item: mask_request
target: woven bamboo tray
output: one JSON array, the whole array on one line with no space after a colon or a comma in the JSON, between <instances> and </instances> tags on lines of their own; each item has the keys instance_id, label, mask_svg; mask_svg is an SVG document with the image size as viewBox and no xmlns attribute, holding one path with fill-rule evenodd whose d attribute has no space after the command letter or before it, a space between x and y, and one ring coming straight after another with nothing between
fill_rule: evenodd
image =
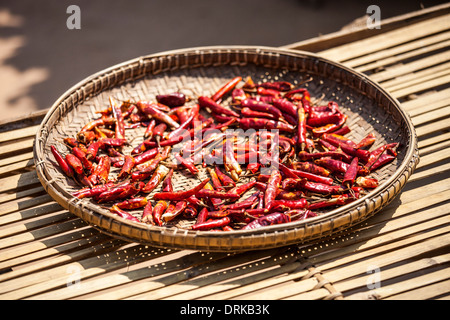
<instances>
[{"instance_id":1,"label":"woven bamboo tray","mask_svg":"<svg viewBox=\"0 0 450 320\"><path fill-rule=\"evenodd\" d=\"M409 116L403 111L398 102L377 84L358 72L337 63L310 53L267 47L220 46L178 50L140 57L112 67L95 74L72 87L57 100L46 115L37 133L34 145L34 157L38 176L46 191L61 205L97 229L114 237L159 247L194 249L204 251L240 251L271 248L306 242L329 236L363 221L378 212L397 196L414 170L419 160L416 135ZM352 203L310 219L252 230L225 232L193 231L184 228L183 221L175 225L160 227L129 221L111 213L88 199L77 199L70 194L80 187L63 175L52 160L50 146L55 145L62 150L62 138L75 135L84 124L99 116L94 112L108 106L110 96L134 100L154 100L156 95L178 91L194 96L212 94L229 79L237 75L245 77L249 75L257 82L283 80L296 84L304 83L313 98L328 101L335 100L349 117L347 123L353 131L348 136L357 142L371 132L376 135L377 141L373 148L388 142L400 142L399 154L396 160L378 171L375 176L380 180L380 187ZM185 173L176 172L174 176L174 189L179 190L195 186L199 180ZM127 130L127 138L134 145L142 141L143 129ZM198 179L206 178L206 173L201 170Z\"/></svg>"}]
</instances>

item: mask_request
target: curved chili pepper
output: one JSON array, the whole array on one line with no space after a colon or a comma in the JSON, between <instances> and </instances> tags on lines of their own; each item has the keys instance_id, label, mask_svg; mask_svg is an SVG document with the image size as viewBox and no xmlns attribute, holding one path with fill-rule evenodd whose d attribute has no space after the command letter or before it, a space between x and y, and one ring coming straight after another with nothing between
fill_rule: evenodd
<instances>
[{"instance_id":1,"label":"curved chili pepper","mask_svg":"<svg viewBox=\"0 0 450 320\"><path fill-rule=\"evenodd\" d=\"M352 158L351 156L344 153L340 151L333 151L319 152L309 153L304 151L300 151L298 155L299 156L299 160L303 161L307 161L312 160L324 158L330 158L334 159L341 160L347 163L351 162Z\"/></svg>"},{"instance_id":2,"label":"curved chili pepper","mask_svg":"<svg viewBox=\"0 0 450 320\"><path fill-rule=\"evenodd\" d=\"M141 112L148 115L157 120L165 123L169 126L173 128L178 128L179 124L170 117L170 116L163 112L158 109L158 105L155 104L142 101L137 101L136 105Z\"/></svg>"},{"instance_id":3,"label":"curved chili pepper","mask_svg":"<svg viewBox=\"0 0 450 320\"><path fill-rule=\"evenodd\" d=\"M371 146L376 140L376 138L374 134L373 133L369 133L368 135L364 137L361 141L356 144L355 148L359 149L362 148L367 148Z\"/></svg>"},{"instance_id":4,"label":"curved chili pepper","mask_svg":"<svg viewBox=\"0 0 450 320\"><path fill-rule=\"evenodd\" d=\"M232 92L232 99L233 103L239 103L243 100L247 98L247 96L242 88L235 88Z\"/></svg>"},{"instance_id":5,"label":"curved chili pepper","mask_svg":"<svg viewBox=\"0 0 450 320\"><path fill-rule=\"evenodd\" d=\"M94 197L108 190L115 185L114 184L113 182L109 182L109 183L102 185L86 188L77 191L71 194L74 196L80 199Z\"/></svg>"},{"instance_id":6,"label":"curved chili pepper","mask_svg":"<svg viewBox=\"0 0 450 320\"><path fill-rule=\"evenodd\" d=\"M175 93L166 94L156 95L156 100L160 103L167 106L172 108L182 106L186 103L186 97L183 93L177 92L173 92Z\"/></svg>"},{"instance_id":7,"label":"curved chili pepper","mask_svg":"<svg viewBox=\"0 0 450 320\"><path fill-rule=\"evenodd\" d=\"M237 84L241 81L242 81L242 77L240 76L236 76L238 77L235 77L230 80L212 95L211 98L212 100L217 102L218 101L222 99L225 95L235 88Z\"/></svg>"},{"instance_id":8,"label":"curved chili pepper","mask_svg":"<svg viewBox=\"0 0 450 320\"><path fill-rule=\"evenodd\" d=\"M211 219L204 222L192 225L191 229L194 230L200 230L205 231L210 230L214 228L218 228L223 227L227 225L231 222L231 219L227 216L220 219Z\"/></svg>"},{"instance_id":9,"label":"curved chili pepper","mask_svg":"<svg viewBox=\"0 0 450 320\"><path fill-rule=\"evenodd\" d=\"M128 143L126 139L112 138L103 138L98 140L101 144L103 146L120 147Z\"/></svg>"},{"instance_id":10,"label":"curved chili pepper","mask_svg":"<svg viewBox=\"0 0 450 320\"><path fill-rule=\"evenodd\" d=\"M199 190L203 189L204 186L208 183L210 179L208 177L199 184L195 187L191 189L186 191L170 192L164 192L156 193L153 197L154 200L183 200L188 198L191 196L196 195Z\"/></svg>"},{"instance_id":11,"label":"curved chili pepper","mask_svg":"<svg viewBox=\"0 0 450 320\"><path fill-rule=\"evenodd\" d=\"M240 198L238 194L220 191L208 189L205 189L205 188L200 190L196 193L196 197L201 198L210 198L223 199L227 199L236 200Z\"/></svg>"},{"instance_id":12,"label":"curved chili pepper","mask_svg":"<svg viewBox=\"0 0 450 320\"><path fill-rule=\"evenodd\" d=\"M86 145L88 145L92 142L97 138L95 132L93 131L85 131L83 132L79 132L77 135L77 140L82 143Z\"/></svg>"}]
</instances>

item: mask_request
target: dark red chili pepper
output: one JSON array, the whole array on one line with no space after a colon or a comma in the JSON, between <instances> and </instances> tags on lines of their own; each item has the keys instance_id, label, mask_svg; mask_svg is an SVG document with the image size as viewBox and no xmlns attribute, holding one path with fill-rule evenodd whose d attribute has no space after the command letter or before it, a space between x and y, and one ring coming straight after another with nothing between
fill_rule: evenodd
<instances>
[{"instance_id":1,"label":"dark red chili pepper","mask_svg":"<svg viewBox=\"0 0 450 320\"><path fill-rule=\"evenodd\" d=\"M156 98L157 101L162 104L172 108L182 106L186 103L186 97L183 93L177 92L173 92L175 93L157 95Z\"/></svg>"},{"instance_id":2,"label":"dark red chili pepper","mask_svg":"<svg viewBox=\"0 0 450 320\"><path fill-rule=\"evenodd\" d=\"M272 114L275 118L275 119L279 119L283 117L283 115L281 111L277 108L270 104L255 100L256 99L254 99L249 98L242 101L241 102L241 107L244 108L248 108L254 111Z\"/></svg>"},{"instance_id":3,"label":"dark red chili pepper","mask_svg":"<svg viewBox=\"0 0 450 320\"><path fill-rule=\"evenodd\" d=\"M260 191L258 191L246 199L242 201L230 204L224 205L219 209L223 210L231 210L246 209L250 208L256 204L260 197L259 198Z\"/></svg>"},{"instance_id":4,"label":"dark red chili pepper","mask_svg":"<svg viewBox=\"0 0 450 320\"><path fill-rule=\"evenodd\" d=\"M347 169L347 170L344 175L343 182L342 182L345 187L350 188L354 183L358 173L358 163L359 159L356 157L355 157L350 164Z\"/></svg>"},{"instance_id":5,"label":"dark red chili pepper","mask_svg":"<svg viewBox=\"0 0 450 320\"><path fill-rule=\"evenodd\" d=\"M220 100L228 93L235 88L237 84L241 81L242 81L242 77L238 76L233 78L223 85L215 94L211 96L211 99L216 102Z\"/></svg>"},{"instance_id":6,"label":"dark red chili pepper","mask_svg":"<svg viewBox=\"0 0 450 320\"><path fill-rule=\"evenodd\" d=\"M320 113L322 114L316 114L316 116L315 117L309 116L307 120L307 124L312 127L321 127L326 125L338 123L341 119L341 115L336 113L330 114Z\"/></svg>"},{"instance_id":7,"label":"dark red chili pepper","mask_svg":"<svg viewBox=\"0 0 450 320\"><path fill-rule=\"evenodd\" d=\"M268 214L261 217L249 223L242 228L242 230L250 230L255 229L266 226L278 224L286 223L291 221L290 216L284 213L280 212L274 212L269 214Z\"/></svg>"},{"instance_id":8,"label":"dark red chili pepper","mask_svg":"<svg viewBox=\"0 0 450 320\"><path fill-rule=\"evenodd\" d=\"M210 98L205 96L200 96L198 99L199 104L200 108L206 108L210 109L213 113L220 114L218 115L222 114L233 117L239 117L239 114L230 109L227 108L220 105Z\"/></svg>"},{"instance_id":9,"label":"dark red chili pepper","mask_svg":"<svg viewBox=\"0 0 450 320\"><path fill-rule=\"evenodd\" d=\"M313 135L318 136L324 134L333 132L342 127L346 122L348 118L348 116L344 114L340 114L338 122L327 124L321 127L316 127L312 129L312 131Z\"/></svg>"},{"instance_id":10,"label":"dark red chili pepper","mask_svg":"<svg viewBox=\"0 0 450 320\"><path fill-rule=\"evenodd\" d=\"M223 227L227 225L231 222L231 219L227 216L220 219L211 219L204 222L192 225L192 230L200 230L205 231L210 230L214 228L218 228Z\"/></svg>"},{"instance_id":11,"label":"dark red chili pepper","mask_svg":"<svg viewBox=\"0 0 450 320\"><path fill-rule=\"evenodd\" d=\"M208 177L199 184L195 187L191 189L186 191L170 192L164 192L156 193L153 197L154 200L183 200L197 194L198 191L202 189L208 183L210 179Z\"/></svg>"},{"instance_id":12,"label":"dark red chili pepper","mask_svg":"<svg viewBox=\"0 0 450 320\"><path fill-rule=\"evenodd\" d=\"M136 103L136 105L141 112L148 115L157 120L165 123L169 126L173 128L178 128L179 124L175 121L168 115L160 110L159 109L158 105L154 103L150 103L142 101L140 101Z\"/></svg>"},{"instance_id":13,"label":"dark red chili pepper","mask_svg":"<svg viewBox=\"0 0 450 320\"><path fill-rule=\"evenodd\" d=\"M257 83L257 87L262 87L267 89L271 89L284 92L284 91L288 91L292 89L294 87L293 86L290 82L286 81L276 81L272 82L265 82L258 84Z\"/></svg>"},{"instance_id":14,"label":"dark red chili pepper","mask_svg":"<svg viewBox=\"0 0 450 320\"><path fill-rule=\"evenodd\" d=\"M396 158L395 156L390 154L384 153L369 167L369 170L372 172L387 164L391 162Z\"/></svg>"},{"instance_id":15,"label":"dark red chili pepper","mask_svg":"<svg viewBox=\"0 0 450 320\"><path fill-rule=\"evenodd\" d=\"M274 98L272 102L275 107L286 113L290 115L296 119L296 121L298 116L297 111L298 107L295 104L288 100L284 98Z\"/></svg>"},{"instance_id":16,"label":"dark red chili pepper","mask_svg":"<svg viewBox=\"0 0 450 320\"><path fill-rule=\"evenodd\" d=\"M96 157L98 150L104 146L102 142L100 141L96 141L92 143L87 147L86 156L87 159L90 160Z\"/></svg>"},{"instance_id":17,"label":"dark red chili pepper","mask_svg":"<svg viewBox=\"0 0 450 320\"><path fill-rule=\"evenodd\" d=\"M161 123L157 125L156 125L153 131L152 137L156 140L158 146L160 146L160 142L163 135L167 128L167 124L165 123Z\"/></svg>"},{"instance_id":18,"label":"dark red chili pepper","mask_svg":"<svg viewBox=\"0 0 450 320\"><path fill-rule=\"evenodd\" d=\"M187 130L198 114L199 111L198 104L197 107L192 108L190 116L176 129L172 131L168 134L168 139L173 139L179 136L183 136L187 134Z\"/></svg>"},{"instance_id":19,"label":"dark red chili pepper","mask_svg":"<svg viewBox=\"0 0 450 320\"><path fill-rule=\"evenodd\" d=\"M291 178L297 179L302 178L309 179L307 180L318 182L325 184L332 185L333 183L333 179L331 178L318 175L311 173L293 169L287 167L280 163L279 166L280 169L283 173Z\"/></svg>"},{"instance_id":20,"label":"dark red chili pepper","mask_svg":"<svg viewBox=\"0 0 450 320\"><path fill-rule=\"evenodd\" d=\"M207 208L205 207L198 213L197 217L196 224L201 224L206 221L208 217L208 213L209 213Z\"/></svg>"},{"instance_id":21,"label":"dark red chili pepper","mask_svg":"<svg viewBox=\"0 0 450 320\"><path fill-rule=\"evenodd\" d=\"M246 192L255 186L256 182L256 180L253 180L246 183L244 183L231 189L226 193L230 194L234 194L239 196L239 197L243 195Z\"/></svg>"},{"instance_id":22,"label":"dark red chili pepper","mask_svg":"<svg viewBox=\"0 0 450 320\"><path fill-rule=\"evenodd\" d=\"M114 182L109 182L109 183L102 185L82 189L77 191L72 194L75 197L80 198L78 199L94 197L106 191L110 188L114 186Z\"/></svg>"}]
</instances>

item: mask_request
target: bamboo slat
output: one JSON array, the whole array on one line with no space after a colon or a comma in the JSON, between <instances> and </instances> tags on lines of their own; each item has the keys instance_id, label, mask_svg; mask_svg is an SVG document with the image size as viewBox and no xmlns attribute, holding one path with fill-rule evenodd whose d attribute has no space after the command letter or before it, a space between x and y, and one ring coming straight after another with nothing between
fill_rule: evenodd
<instances>
[{"instance_id":1,"label":"bamboo slat","mask_svg":"<svg viewBox=\"0 0 450 320\"><path fill-rule=\"evenodd\" d=\"M449 50L450 21L449 6L443 6L443 14L426 9L422 20L417 12L412 20L397 21L389 29L371 32L361 31L346 36L344 32L314 40L314 48L329 47L317 53L366 72L400 100L404 109L409 113L417 133L420 162L402 192L380 212L362 223L333 236L308 243L273 249L229 254L153 248L112 238L98 231L60 207L46 194L35 173L31 150L35 132L45 113L5 125L0 133L0 298L5 299L203 299L268 300L365 299L403 300L446 299L450 298L450 239L450 125ZM311 41L304 44L306 48L313 48ZM356 35L367 35L361 40Z\"/></svg>"}]
</instances>

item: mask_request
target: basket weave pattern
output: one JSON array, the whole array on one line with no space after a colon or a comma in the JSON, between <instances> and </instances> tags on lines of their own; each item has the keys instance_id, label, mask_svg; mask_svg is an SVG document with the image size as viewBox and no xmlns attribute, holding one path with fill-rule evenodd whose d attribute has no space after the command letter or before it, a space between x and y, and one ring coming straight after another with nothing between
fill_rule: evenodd
<instances>
[{"instance_id":1,"label":"basket weave pattern","mask_svg":"<svg viewBox=\"0 0 450 320\"><path fill-rule=\"evenodd\" d=\"M383 89L362 75L333 62L308 53L270 48L242 47L209 47L174 51L138 58L102 71L90 77L71 88L57 100L43 121L36 137L34 153L38 176L48 193L62 206L103 232L122 239L158 246L214 251L235 251L270 248L308 241L336 233L368 218L386 206L401 190L418 163L417 139L411 121L395 99L391 98ZM306 86L311 93L312 101L336 101L348 117L347 124L352 130L348 137L358 141L370 133L374 133L377 139L373 148L388 142L400 142L399 154L396 160L372 175L380 180L380 186L369 194L350 204L310 219L248 231L218 232L193 231L186 229L190 222L178 220L177 225L161 227L131 222L110 213L88 199L77 199L70 194L80 187L62 174L52 160L50 146L54 145L63 152L62 138L69 136L73 137L88 121L99 118L95 111L107 108L110 95L122 100L155 100L156 95L179 91L194 98L200 95L211 95L225 82L235 76L251 76L255 82L283 80ZM191 188L208 175L201 169L198 178L184 172L177 172L174 176L174 190ZM144 128L126 130L127 139L134 146L143 141Z\"/></svg>"}]
</instances>

